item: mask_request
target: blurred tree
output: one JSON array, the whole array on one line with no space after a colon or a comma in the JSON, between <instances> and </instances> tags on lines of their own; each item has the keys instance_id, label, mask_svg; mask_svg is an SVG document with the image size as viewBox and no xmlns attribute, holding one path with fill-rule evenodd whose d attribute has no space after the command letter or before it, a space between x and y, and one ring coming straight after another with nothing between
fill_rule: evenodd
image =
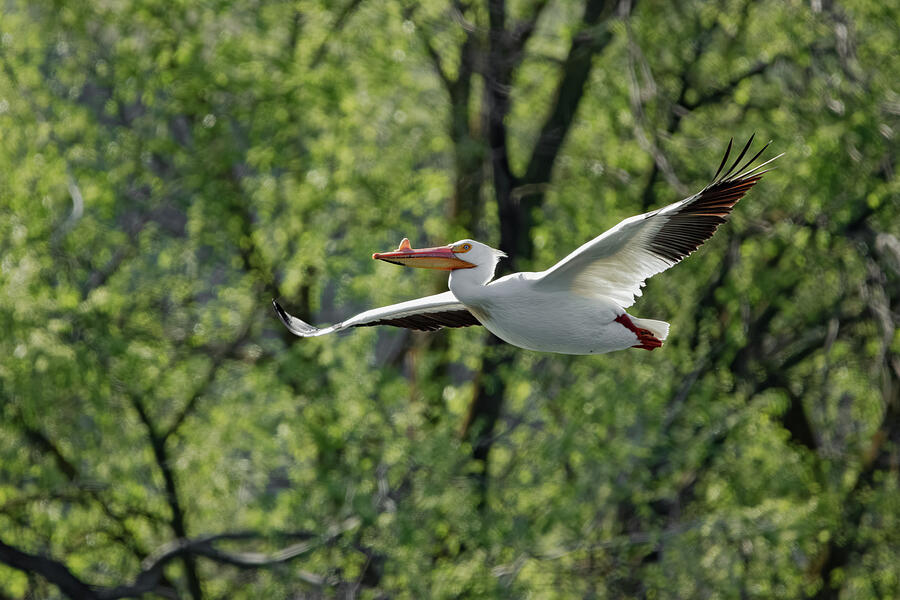
<instances>
[{"instance_id":1,"label":"blurred tree","mask_svg":"<svg viewBox=\"0 0 900 600\"><path fill-rule=\"evenodd\" d=\"M147 0L78 4L43 1L4 4L0 21L0 324L0 598L231 597L693 597L886 598L900 596L900 334L900 204L896 174L900 65L894 60L900 8L871 1L673 3L616 1L346 2L173 3ZM651 282L640 312L674 322L666 349L587 358L536 354L500 345L474 328L428 335L366 329L341 338L296 341L270 315L270 296L283 296L302 316L326 323L357 310L445 288L443 277L372 263L367 257L404 236L436 244L471 234L508 252L507 270L543 268L624 217L678 199L705 185L729 136L743 139L754 131L788 154L700 254Z\"/></svg>"}]
</instances>

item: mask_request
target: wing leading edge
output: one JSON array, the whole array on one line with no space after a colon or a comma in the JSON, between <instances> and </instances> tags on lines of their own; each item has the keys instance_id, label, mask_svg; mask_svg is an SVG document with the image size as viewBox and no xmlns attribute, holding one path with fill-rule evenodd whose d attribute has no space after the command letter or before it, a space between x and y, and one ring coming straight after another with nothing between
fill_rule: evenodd
<instances>
[{"instance_id":1,"label":"wing leading edge","mask_svg":"<svg viewBox=\"0 0 900 600\"><path fill-rule=\"evenodd\" d=\"M451 292L443 293L366 311L339 323L323 328L317 328L288 313L277 301L273 299L273 306L278 317L288 330L300 337L315 337L354 327L361 327L381 325L387 325L425 331L432 331L445 327L467 327L481 324Z\"/></svg>"}]
</instances>

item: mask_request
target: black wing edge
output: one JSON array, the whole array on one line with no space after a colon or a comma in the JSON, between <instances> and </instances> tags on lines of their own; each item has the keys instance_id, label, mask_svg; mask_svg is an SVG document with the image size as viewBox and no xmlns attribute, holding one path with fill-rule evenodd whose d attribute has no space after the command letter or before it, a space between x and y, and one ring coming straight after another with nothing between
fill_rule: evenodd
<instances>
[{"instance_id":1,"label":"black wing edge","mask_svg":"<svg viewBox=\"0 0 900 600\"><path fill-rule=\"evenodd\" d=\"M368 323L358 324L353 327L364 327L380 325L386 325L422 331L434 331L445 327L456 328L482 325L469 310L453 310L444 312L423 313L390 319L384 319Z\"/></svg>"},{"instance_id":2,"label":"black wing edge","mask_svg":"<svg viewBox=\"0 0 900 600\"><path fill-rule=\"evenodd\" d=\"M275 311L280 320L285 327L294 334L301 337L307 337L313 335L319 331L319 329L287 313L283 307L278 303L276 299L272 299L272 303Z\"/></svg>"},{"instance_id":3,"label":"black wing edge","mask_svg":"<svg viewBox=\"0 0 900 600\"><path fill-rule=\"evenodd\" d=\"M650 250L663 259L676 263L689 255L713 235L720 224L724 223L736 204L770 169L760 170L784 154L781 154L753 167L753 164L770 145L771 141L766 144L747 161L741 162L750 148L755 136L753 134L731 166L723 173L733 147L733 139L729 142L720 165L710 184L670 215L666 223L654 237L650 245Z\"/></svg>"}]
</instances>

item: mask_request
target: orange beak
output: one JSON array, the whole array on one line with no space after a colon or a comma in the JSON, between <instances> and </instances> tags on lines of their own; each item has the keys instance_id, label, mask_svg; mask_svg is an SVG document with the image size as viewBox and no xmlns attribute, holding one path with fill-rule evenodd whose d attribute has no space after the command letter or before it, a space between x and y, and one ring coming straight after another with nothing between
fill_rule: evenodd
<instances>
[{"instance_id":1,"label":"orange beak","mask_svg":"<svg viewBox=\"0 0 900 600\"><path fill-rule=\"evenodd\" d=\"M405 237L396 251L372 254L373 259L383 260L387 262L413 267L443 270L450 270L475 267L476 265L463 260L456 257L450 246L420 249L413 249L408 241Z\"/></svg>"}]
</instances>

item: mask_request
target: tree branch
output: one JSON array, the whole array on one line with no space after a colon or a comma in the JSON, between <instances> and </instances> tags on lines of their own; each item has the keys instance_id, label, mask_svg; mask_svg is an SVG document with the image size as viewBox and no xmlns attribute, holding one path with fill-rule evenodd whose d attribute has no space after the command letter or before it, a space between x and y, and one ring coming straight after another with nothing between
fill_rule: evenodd
<instances>
[{"instance_id":1,"label":"tree branch","mask_svg":"<svg viewBox=\"0 0 900 600\"><path fill-rule=\"evenodd\" d=\"M252 319L248 318L245 322L243 329L230 344L216 355L203 381L173 420L169 427L160 435L160 441L164 444L172 435L176 433L188 416L192 414L199 400L207 391L209 387L213 382L220 368L227 358L247 339Z\"/></svg>"},{"instance_id":2,"label":"tree branch","mask_svg":"<svg viewBox=\"0 0 900 600\"><path fill-rule=\"evenodd\" d=\"M345 533L357 528L361 522L357 519L350 518L326 535L321 537L318 542L312 542L316 535L305 531L270 534L254 531L247 531L216 534L190 539L177 540L162 547L145 561L142 572L137 576L135 583L129 586L121 586L107 590L100 597L106 600L133 596L152 591L160 580L166 565L174 559L187 556L200 556L221 564L225 564L245 569L262 568L284 563L309 554L310 552L333 542ZM216 547L217 543L227 541L247 541L268 539L274 536L278 537L300 539L301 541L270 554L250 552L227 552ZM296 571L296 576L306 582L316 586L333 585L336 581L302 571Z\"/></svg>"},{"instance_id":3,"label":"tree branch","mask_svg":"<svg viewBox=\"0 0 900 600\"><path fill-rule=\"evenodd\" d=\"M359 527L361 520L351 517L314 542L316 535L307 531L266 533L255 531L228 532L189 539L180 539L163 546L144 561L141 572L137 576L133 584L110 587L91 586L73 575L66 565L52 558L30 554L0 541L0 562L24 572L37 574L56 586L71 598L78 600L113 600L121 598L136 597L147 593L158 592L160 585L164 583L164 569L172 560L188 558L203 557L218 563L244 569L258 569L285 563L307 555L317 549L334 542L344 534ZM269 554L256 552L230 552L216 547L220 542L265 540L274 537L302 540ZM338 584L337 580L302 571L293 571L294 576L307 583L318 587Z\"/></svg>"},{"instance_id":4,"label":"tree branch","mask_svg":"<svg viewBox=\"0 0 900 600\"><path fill-rule=\"evenodd\" d=\"M59 470L71 481L77 481L79 478L79 473L75 465L66 458L55 444L39 429L24 422L24 419L20 419L21 425L25 436L31 444L50 455Z\"/></svg>"},{"instance_id":5,"label":"tree branch","mask_svg":"<svg viewBox=\"0 0 900 600\"><path fill-rule=\"evenodd\" d=\"M246 569L262 568L284 563L308 554L321 545L308 542L301 542L291 545L271 554L244 552L229 552L218 549L215 545L218 541L261 539L266 537L259 533L246 532L241 534L223 534L176 541L164 546L145 562L144 569L136 578L134 583L105 590L98 597L107 600L137 596L154 591L161 581L165 567L175 559L200 556L218 563ZM321 586L332 582L328 579L303 571L295 571L295 576L311 585Z\"/></svg>"},{"instance_id":6,"label":"tree branch","mask_svg":"<svg viewBox=\"0 0 900 600\"><path fill-rule=\"evenodd\" d=\"M416 33L425 48L435 70L435 71L452 97L454 86L456 82L446 71L443 65L443 61L433 44L431 39L426 33L423 27L416 26ZM407 17L413 16L413 9L407 12ZM467 34L467 38L471 35L472 34Z\"/></svg>"},{"instance_id":7,"label":"tree branch","mask_svg":"<svg viewBox=\"0 0 900 600\"><path fill-rule=\"evenodd\" d=\"M314 69L319 66L326 54L332 37L341 31L349 18L362 2L362 0L350 0L344 7L338 15L331 29L324 40L316 50L310 63L310 69Z\"/></svg>"},{"instance_id":8,"label":"tree branch","mask_svg":"<svg viewBox=\"0 0 900 600\"><path fill-rule=\"evenodd\" d=\"M165 440L158 432L141 400L133 394L129 394L130 400L146 430L154 455L157 465L163 476L166 493L166 499L171 512L170 523L171 528L176 537L180 539L187 539L187 533L184 512L181 506L174 472L169 459ZM182 556L189 589L194 600L201 600L203 594L193 554L183 554Z\"/></svg>"},{"instance_id":9,"label":"tree branch","mask_svg":"<svg viewBox=\"0 0 900 600\"><path fill-rule=\"evenodd\" d=\"M526 19L518 23L509 33L510 40L515 52L520 55L524 51L524 47L536 28L536 24L548 3L548 0L536 0L529 10L530 14Z\"/></svg>"},{"instance_id":10,"label":"tree branch","mask_svg":"<svg viewBox=\"0 0 900 600\"><path fill-rule=\"evenodd\" d=\"M573 121L589 76L593 57L612 41L612 34L608 28L604 26L604 20L612 14L612 7L604 0L588 0L582 19L583 29L573 39L564 64L563 75L556 89L554 103L545 120L522 179L524 183L531 184L548 182L557 156L568 131Z\"/></svg>"},{"instance_id":11,"label":"tree branch","mask_svg":"<svg viewBox=\"0 0 900 600\"><path fill-rule=\"evenodd\" d=\"M760 61L742 73L734 77L723 85L701 96L693 102L687 102L686 97L692 86L693 69L705 53L713 37L713 33L721 27L719 19L715 20L697 35L692 58L685 63L679 77L679 89L675 100L671 106L665 131L670 136L678 130L684 117L699 108L721 101L730 96L740 83L756 75L761 74L786 55L779 54L768 62ZM668 171L666 162L658 160L663 156L658 151L658 143L653 143L651 148L654 158L654 163L641 195L642 210L647 211L656 201L654 187L661 172L665 173L669 181L674 184L673 173ZM742 14L743 18L741 22L745 22L750 1L743 5Z\"/></svg>"},{"instance_id":12,"label":"tree branch","mask_svg":"<svg viewBox=\"0 0 900 600\"><path fill-rule=\"evenodd\" d=\"M807 596L816 600L837 600L840 596L840 587L833 587L831 580L834 572L848 564L857 542L856 532L865 513L866 501L866 494L875 481L875 475L878 470L890 462L891 455L894 451L893 447L900 441L900 399L894 397L889 400L880 426L870 439L869 447L862 457L863 466L853 487L842 504L843 508L839 524L845 535L832 535L823 553L824 560L820 561L819 577L823 584L813 595Z\"/></svg>"},{"instance_id":13,"label":"tree branch","mask_svg":"<svg viewBox=\"0 0 900 600\"><path fill-rule=\"evenodd\" d=\"M731 94L743 81L760 74L764 73L781 59L786 57L781 54L774 56L770 61L759 61L745 71L733 77L723 85L708 92L692 102L685 101L681 105L686 111L691 112L699 108L722 100Z\"/></svg>"},{"instance_id":14,"label":"tree branch","mask_svg":"<svg viewBox=\"0 0 900 600\"><path fill-rule=\"evenodd\" d=\"M65 564L48 557L31 554L6 544L0 539L0 562L27 573L36 573L57 587L70 598L77 600L96 600L100 598L90 586L72 574Z\"/></svg>"},{"instance_id":15,"label":"tree branch","mask_svg":"<svg viewBox=\"0 0 900 600\"><path fill-rule=\"evenodd\" d=\"M137 539L126 523L126 518L131 515L137 515L145 518L152 522L157 522L159 517L144 509L131 507L127 508L124 513L114 510L102 496L100 492L108 486L100 485L83 476L75 464L68 459L54 442L39 429L28 424L19 412L15 411L13 419L23 429L23 434L28 441L39 450L50 455L57 467L71 484L75 486L78 492L90 498L98 504L104 513L119 529L118 533L108 533L111 537L120 541L137 557L143 557L146 553L136 540Z\"/></svg>"}]
</instances>

